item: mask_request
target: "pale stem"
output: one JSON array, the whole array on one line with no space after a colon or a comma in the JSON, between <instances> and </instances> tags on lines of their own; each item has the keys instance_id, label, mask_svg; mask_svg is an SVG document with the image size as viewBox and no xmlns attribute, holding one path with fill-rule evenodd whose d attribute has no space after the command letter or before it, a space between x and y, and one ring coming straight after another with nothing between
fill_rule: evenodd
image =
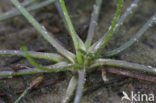
<instances>
[{"instance_id":1,"label":"pale stem","mask_svg":"<svg viewBox=\"0 0 156 103\"><path fill-rule=\"evenodd\" d=\"M77 77L76 76L72 76L72 77L69 83L68 87L66 91L66 94L62 102L63 103L68 103L68 102L73 95L77 85Z\"/></svg>"},{"instance_id":2,"label":"pale stem","mask_svg":"<svg viewBox=\"0 0 156 103\"><path fill-rule=\"evenodd\" d=\"M21 97L17 97L19 98L13 103L19 103L19 102L29 91L30 89L31 91L31 87L29 87L24 90L24 92L19 96Z\"/></svg>"},{"instance_id":3,"label":"pale stem","mask_svg":"<svg viewBox=\"0 0 156 103\"><path fill-rule=\"evenodd\" d=\"M46 30L44 26L41 26L38 22L37 20L36 22L36 18L35 20L31 14L30 16L30 13L24 8L23 8L17 0L11 0L11 1L16 7L25 17L33 26L44 38L45 39L54 47L55 47L58 52L69 60L70 60L70 62L74 63L74 62L73 58L75 57L74 54L73 54L67 50L57 42L57 40L53 38L53 37L49 35L48 31Z\"/></svg>"},{"instance_id":4,"label":"pale stem","mask_svg":"<svg viewBox=\"0 0 156 103\"><path fill-rule=\"evenodd\" d=\"M94 6L93 7L93 11L91 15L91 18L88 32L86 41L85 42L86 48L89 48L92 42L92 40L95 34L94 31L95 31L95 27L96 27L99 15L99 12L101 8L102 2L104 0L96 0L96 2Z\"/></svg>"},{"instance_id":5,"label":"pale stem","mask_svg":"<svg viewBox=\"0 0 156 103\"><path fill-rule=\"evenodd\" d=\"M124 44L117 48L111 51L105 53L104 56L110 57L111 56L117 55L118 54L131 46L137 41L138 41L138 40L144 33L146 31L152 26L152 24L156 22L156 12L143 26L131 39Z\"/></svg>"},{"instance_id":6,"label":"pale stem","mask_svg":"<svg viewBox=\"0 0 156 103\"><path fill-rule=\"evenodd\" d=\"M55 62L59 62L64 60L64 58L60 55L56 53L46 53L42 52L28 51L29 55L34 58L45 59ZM22 51L18 50L0 50L0 55L5 55L20 56L24 56L24 53Z\"/></svg>"},{"instance_id":7,"label":"pale stem","mask_svg":"<svg viewBox=\"0 0 156 103\"><path fill-rule=\"evenodd\" d=\"M7 77L14 76L25 75L29 75L41 73L48 73L55 72L66 71L70 70L69 71L71 70L72 72L73 68L77 68L77 66L72 64L68 64L64 62L61 62L53 65L51 65L44 67L50 69L47 71L43 71L36 68L23 67L26 69L21 69L16 72L14 71L0 71L0 77Z\"/></svg>"},{"instance_id":8,"label":"pale stem","mask_svg":"<svg viewBox=\"0 0 156 103\"><path fill-rule=\"evenodd\" d=\"M26 10L30 12L44 7L47 6L55 1L56 0L47 0L45 1L44 1L40 3L36 4L26 8ZM22 14L16 9L12 9L14 10L11 10L5 13L0 16L0 21L3 21L11 18ZM28 2L27 0L26 2L24 2L23 6L27 6L29 4L25 3ZM35 0L31 0L33 1ZM22 5L22 4L21 3L21 5Z\"/></svg>"},{"instance_id":9,"label":"pale stem","mask_svg":"<svg viewBox=\"0 0 156 103\"><path fill-rule=\"evenodd\" d=\"M101 66L107 66L120 67L120 68L133 70L145 72L153 74L156 74L156 68L151 66L147 66L134 63L132 63L120 60L106 59L97 59L91 63L93 64L88 68L91 69Z\"/></svg>"},{"instance_id":10,"label":"pale stem","mask_svg":"<svg viewBox=\"0 0 156 103\"><path fill-rule=\"evenodd\" d=\"M116 11L115 16L113 20L112 25L110 27L107 35L105 35L105 40L103 41L102 42L100 46L98 43L94 49L95 53L98 53L104 48L111 38L113 36L115 28L117 24L120 14L123 3L123 0L118 0L117 8Z\"/></svg>"},{"instance_id":11,"label":"pale stem","mask_svg":"<svg viewBox=\"0 0 156 103\"><path fill-rule=\"evenodd\" d=\"M82 96L84 85L86 80L84 79L86 79L85 76L85 69L84 67L82 71L81 69L78 73L78 77L79 75L78 80L78 84L75 97L74 99L74 103L80 103L80 101Z\"/></svg>"},{"instance_id":12,"label":"pale stem","mask_svg":"<svg viewBox=\"0 0 156 103\"><path fill-rule=\"evenodd\" d=\"M81 54L78 50L80 47L81 49L81 46L79 38L75 30L71 21L67 10L65 5L64 0L59 0L61 7L63 11L64 16L66 21L67 26L69 30L70 35L73 41L76 53L77 60L79 64L82 64L83 62Z\"/></svg>"},{"instance_id":13,"label":"pale stem","mask_svg":"<svg viewBox=\"0 0 156 103\"><path fill-rule=\"evenodd\" d=\"M121 27L121 26L127 17L131 14L132 14L136 7L137 7L139 0L134 0L128 8L127 8L125 13L120 17L116 26L115 27L114 32L117 32L118 28ZM96 51L95 47L98 48L100 47L105 39L105 35L109 34L107 33L109 32L105 33L103 37L93 44L89 49L89 51L93 52L91 51L95 49Z\"/></svg>"}]
</instances>

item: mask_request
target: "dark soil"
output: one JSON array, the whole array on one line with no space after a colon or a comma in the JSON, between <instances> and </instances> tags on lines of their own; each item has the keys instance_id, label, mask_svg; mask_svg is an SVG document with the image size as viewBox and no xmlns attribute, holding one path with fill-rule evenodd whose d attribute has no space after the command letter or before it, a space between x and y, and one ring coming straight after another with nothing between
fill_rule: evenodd
<instances>
[{"instance_id":1,"label":"dark soil","mask_svg":"<svg viewBox=\"0 0 156 103\"><path fill-rule=\"evenodd\" d=\"M0 103L12 103L16 100L19 95L18 91L19 92L25 89L29 84L34 79L39 76L44 76L44 80L39 87L33 90L25 96L21 103L60 103L61 100L64 94L71 76L71 74L67 72L63 72L61 73L42 74L32 75L27 75L15 77L5 78L0 78ZM101 76L101 70L97 69L87 74L87 79L86 88L91 88L90 92L86 92L82 99L82 103L121 103L122 91L126 91L129 94L132 90L136 93L151 94L151 93L156 95L156 88L155 84L139 80L128 78L123 77L112 74L107 74L109 79L111 83L104 85ZM5 21L0 22L0 50L13 49L19 50L21 45L26 45L29 50L40 51L52 52L56 52L54 48L49 45L35 30L28 22L23 16L18 16ZM141 0L135 12L131 14L131 16L127 18L123 25L111 40L105 51L114 49L130 39L145 23L156 11L156 0ZM149 29L148 29L138 42L128 49L121 53L114 59L118 59L127 61L151 66L156 67L156 23ZM51 32L53 32L56 38L60 40L65 47L69 50L73 51L73 47L71 39L65 29L63 22L58 13L54 5L49 5L49 6L36 11L31 13L35 18ZM81 38L85 39L87 32L90 16L94 2L96 0L67 0L66 3L72 20L77 32ZM103 0L102 8L100 14L99 22L96 29L96 36L94 39L95 41L103 35L108 29L110 25L116 8L116 0ZM25 58L14 56L0 56L0 70L10 69L18 64L25 66L31 66ZM9 10L13 8L9 0L0 0L0 15ZM123 10L122 12L123 14L127 7L131 4L132 0L125 0ZM51 64L51 62L42 60L37 60L40 64L46 65ZM142 101L137 103L148 103L144 101ZM123 103L129 103L127 100Z\"/></svg>"}]
</instances>

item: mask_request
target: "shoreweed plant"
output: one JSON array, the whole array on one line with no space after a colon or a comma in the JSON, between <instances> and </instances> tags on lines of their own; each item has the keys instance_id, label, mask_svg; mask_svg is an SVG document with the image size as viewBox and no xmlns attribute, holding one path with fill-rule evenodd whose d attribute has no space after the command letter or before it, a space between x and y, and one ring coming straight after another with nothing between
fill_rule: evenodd
<instances>
[{"instance_id":1,"label":"shoreweed plant","mask_svg":"<svg viewBox=\"0 0 156 103\"><path fill-rule=\"evenodd\" d=\"M16 71L18 72L10 71L0 71L0 77L4 77L33 74L41 73L45 73L65 71L71 71L73 75L70 81L68 86L64 97L61 103L67 103L74 94L75 93L74 103L80 103L81 97L82 97L83 89L85 82L85 78L87 71L103 66L119 67L123 69L127 69L145 72L154 75L156 74L156 69L155 67L140 65L141 64L131 63L126 61L110 59L105 59L107 58L116 55L120 53L124 50L128 48L137 41L152 24L156 22L156 12L143 26L129 41L122 45L118 48L111 51L106 52L100 56L100 53L105 47L111 39L113 35L118 29L122 24L127 17L131 12L131 11L137 7L139 0L134 0L130 6L121 17L120 14L123 4L123 0L118 0L117 4L117 8L114 17L110 26L108 30L103 37L94 43L92 41L94 37L95 33L94 33L102 3L102 0L96 0L91 17L88 33L87 37L85 42L83 42L76 32L74 28L67 10L64 0L47 0L32 6L30 5L36 0L30 0L25 3L21 3L17 0L11 0L12 4L17 8L6 13L0 17L0 21L2 21L21 14L26 18L29 22L39 33L46 41L56 49L58 53L47 53L31 51L27 51L26 47L22 46L20 50L0 50L0 55L11 55L22 56L26 57L29 62L35 67L33 68L29 68ZM40 24L29 12L48 5L54 2L57 9L65 24L66 29L68 30L71 37L74 45L75 53L73 53L68 50L57 42L57 40L53 38L52 33L48 32L45 27ZM46 66L42 66L35 61L34 58L45 59L51 61L56 64Z\"/></svg>"}]
</instances>

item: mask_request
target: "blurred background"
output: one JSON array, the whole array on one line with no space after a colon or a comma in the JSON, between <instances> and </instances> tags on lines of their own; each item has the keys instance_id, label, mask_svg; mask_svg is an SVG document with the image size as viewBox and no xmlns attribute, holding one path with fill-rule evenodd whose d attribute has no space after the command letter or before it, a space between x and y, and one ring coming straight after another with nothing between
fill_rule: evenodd
<instances>
[{"instance_id":1,"label":"blurred background","mask_svg":"<svg viewBox=\"0 0 156 103\"><path fill-rule=\"evenodd\" d=\"M33 79L40 75L44 76L45 78L44 82L39 87L32 91L23 99L21 103L60 103L61 99L65 93L65 91L71 76L71 74L67 72L62 72L60 73L43 74L20 76L16 77L4 78L0 78L0 103L12 103L19 96L20 92L26 88ZM90 89L90 91L86 92L82 99L82 103L121 103L122 91L126 91L128 94L132 91L136 92L145 93L149 94L150 93L156 94L156 88L155 84L135 79L127 78L118 75L107 73L108 78L110 79L110 83L104 85L101 75L101 70L97 68L97 69L87 74L87 82L85 87ZM23 16L17 16L0 22L0 50L19 50L22 44L26 45L29 50L39 51L46 52L56 52L54 48L49 45L36 31L28 22ZM156 11L156 0L140 0L139 4L138 4L136 9L127 18L123 24L115 34L103 52L114 49L118 47L130 39L150 18ZM156 67L156 24L153 24L144 34L133 46L121 53L117 56L113 57L115 59L124 60L145 65ZM73 51L73 47L71 39L68 34L65 28L63 21L59 15L56 8L54 4L50 4L45 7L31 12L31 13L40 23L46 27L48 31L53 33L54 35L68 50ZM69 13L75 28L79 36L84 40L86 39L87 32L91 14L95 0L65 0ZM103 0L102 8L101 9L99 18L96 29L95 34L94 42L96 41L106 33L110 25L114 15L116 7L117 0ZM31 66L26 59L22 57L12 56L0 56L0 70L10 69L17 65L27 66ZM9 11L16 8L10 3L10 0L0 0L0 16ZM122 15L125 11L134 0L124 0L124 6L123 4ZM36 60L43 65L47 65L51 64L51 62L43 60ZM35 5L40 2L47 1L45 0L38 0L32 5ZM27 0L20 0L21 2L25 2ZM124 103L129 103L129 101L125 101ZM140 102L143 103L148 103L146 102Z\"/></svg>"}]
</instances>

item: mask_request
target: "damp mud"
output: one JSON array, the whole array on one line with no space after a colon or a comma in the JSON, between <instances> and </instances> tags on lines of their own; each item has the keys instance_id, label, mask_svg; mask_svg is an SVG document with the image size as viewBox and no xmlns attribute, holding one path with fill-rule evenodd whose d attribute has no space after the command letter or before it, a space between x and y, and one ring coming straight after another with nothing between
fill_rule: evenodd
<instances>
[{"instance_id":1,"label":"damp mud","mask_svg":"<svg viewBox=\"0 0 156 103\"><path fill-rule=\"evenodd\" d=\"M60 103L64 95L70 79L72 75L68 72L63 72L59 73L45 73L33 75L26 75L14 77L4 78L0 78L0 103L13 103L24 89L28 87L30 82L39 76L43 76L44 79L40 86L34 89L30 92L22 99L21 103ZM121 103L121 99L123 95L123 91L130 95L133 90L134 93L141 94L156 94L156 84L148 82L121 76L109 73L107 73L108 78L110 82L105 84L102 79L101 74L101 68L98 68L93 71L88 73L86 81L85 89L89 89L89 91L85 91L81 101L81 103ZM39 34L28 22L23 16L17 16L10 19L0 22L0 50L19 50L22 45L26 45L28 49L33 51L52 52L56 52L56 50L48 43ZM125 21L119 29L106 47L103 52L112 50L118 47L130 39L134 35L137 33L137 32L156 11L156 0L140 0L138 6ZM156 67L156 24L153 24L136 43L117 56L113 57L114 59L123 60L144 65ZM66 30L62 20L57 11L54 4L48 6L32 12L31 13L41 24L45 26L49 32L53 32L54 36L69 50L74 52L72 42ZM67 8L75 28L79 36L84 40L85 40L87 33L88 27L90 20L90 16L93 8L94 0L65 0L66 2ZM102 8L101 9L100 14L95 33L94 42L104 35L108 30L113 18L116 8L116 0L103 0ZM26 59L22 57L12 56L8 56L0 56L0 70L9 70L18 65L32 67ZM14 8L12 4L7 0L0 0L0 15ZM122 12L122 15L126 9L132 2L132 0L125 0ZM43 65L48 65L53 63L46 60L38 60L37 58L37 62ZM140 103L146 103L149 101L143 101ZM124 101L124 103L131 103L128 101ZM156 103L156 96L155 101Z\"/></svg>"}]
</instances>

